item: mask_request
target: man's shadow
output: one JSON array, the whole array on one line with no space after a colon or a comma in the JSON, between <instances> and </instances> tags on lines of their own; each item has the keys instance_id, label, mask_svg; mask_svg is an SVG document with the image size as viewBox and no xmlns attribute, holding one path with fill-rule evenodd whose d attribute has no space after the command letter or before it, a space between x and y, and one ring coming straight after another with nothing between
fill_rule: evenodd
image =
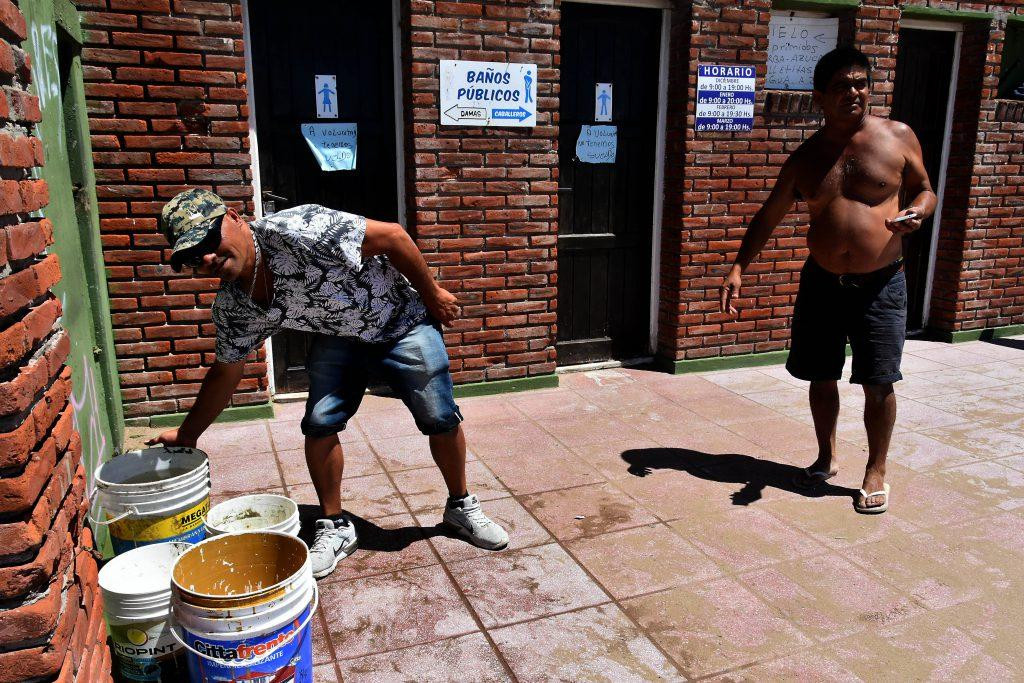
<instances>
[{"instance_id":1,"label":"man's shadow","mask_svg":"<svg viewBox=\"0 0 1024 683\"><path fill-rule=\"evenodd\" d=\"M662 447L658 448L632 449L622 452L621 457L629 465L628 472L635 476L644 477L659 469L674 469L705 480L726 483L743 484L742 488L732 493L731 497L734 505L746 506L761 499L764 488L771 487L808 497L839 496L853 497L857 494L856 490L827 483L804 487L797 482L805 478L803 468L741 454L713 454L687 449Z\"/></svg>"},{"instance_id":2,"label":"man's shadow","mask_svg":"<svg viewBox=\"0 0 1024 683\"><path fill-rule=\"evenodd\" d=\"M395 528L383 528L371 521L358 516L346 510L347 515L355 527L359 543L359 550L379 552L400 552L415 543L439 536L461 538L440 524L433 527L421 527L412 525ZM315 520L322 516L320 505L298 504L301 523L300 538L310 546L313 541Z\"/></svg>"}]
</instances>

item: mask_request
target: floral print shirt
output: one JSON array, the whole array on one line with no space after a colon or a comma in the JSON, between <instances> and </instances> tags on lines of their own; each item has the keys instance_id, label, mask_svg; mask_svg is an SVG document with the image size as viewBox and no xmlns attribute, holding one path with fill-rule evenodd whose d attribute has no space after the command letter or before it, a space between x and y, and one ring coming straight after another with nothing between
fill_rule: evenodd
<instances>
[{"instance_id":1,"label":"floral print shirt","mask_svg":"<svg viewBox=\"0 0 1024 683\"><path fill-rule=\"evenodd\" d=\"M427 311L419 295L405 277L382 255L363 260L361 248L366 228L366 218L315 205L301 205L249 223L264 255L261 267L268 267L273 275L273 294L267 310L260 308L236 283L224 281L213 304L212 315L216 328L216 356L218 361L228 363L242 360L266 339L283 328L334 335L369 343L388 342L402 337L427 317Z\"/></svg>"}]
</instances>

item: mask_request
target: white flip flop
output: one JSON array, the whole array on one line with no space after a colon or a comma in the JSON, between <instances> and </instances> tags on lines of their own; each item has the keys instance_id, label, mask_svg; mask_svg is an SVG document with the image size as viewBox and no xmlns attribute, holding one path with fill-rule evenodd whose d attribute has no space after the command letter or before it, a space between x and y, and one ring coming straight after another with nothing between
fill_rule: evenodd
<instances>
[{"instance_id":1,"label":"white flip flop","mask_svg":"<svg viewBox=\"0 0 1024 683\"><path fill-rule=\"evenodd\" d=\"M875 506L865 506L859 505L858 500L854 500L854 507L857 512L863 514L880 514L886 512L888 508L890 487L888 483L885 483L882 490L870 493L866 493L864 489L859 489L859 494L866 500L871 497L880 495L884 497L884 501L881 505Z\"/></svg>"}]
</instances>

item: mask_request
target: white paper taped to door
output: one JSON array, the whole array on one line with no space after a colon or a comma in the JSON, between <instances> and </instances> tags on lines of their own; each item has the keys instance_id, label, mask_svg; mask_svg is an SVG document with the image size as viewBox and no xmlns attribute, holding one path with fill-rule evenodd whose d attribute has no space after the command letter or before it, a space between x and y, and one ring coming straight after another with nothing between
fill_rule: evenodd
<instances>
[{"instance_id":1,"label":"white paper taped to door","mask_svg":"<svg viewBox=\"0 0 1024 683\"><path fill-rule=\"evenodd\" d=\"M615 163L617 151L617 127L613 125L582 125L580 134L576 144L576 156L580 162L589 163Z\"/></svg>"},{"instance_id":2,"label":"white paper taped to door","mask_svg":"<svg viewBox=\"0 0 1024 683\"><path fill-rule=\"evenodd\" d=\"M357 148L357 123L304 123L299 125L303 136L322 170L327 171L354 170L356 166Z\"/></svg>"},{"instance_id":3,"label":"white paper taped to door","mask_svg":"<svg viewBox=\"0 0 1024 683\"><path fill-rule=\"evenodd\" d=\"M771 16L770 27L766 85L767 89L796 90L811 90L813 86L813 76L814 68L821 56L835 48L837 44L838 30L838 18L824 18Z\"/></svg>"}]
</instances>

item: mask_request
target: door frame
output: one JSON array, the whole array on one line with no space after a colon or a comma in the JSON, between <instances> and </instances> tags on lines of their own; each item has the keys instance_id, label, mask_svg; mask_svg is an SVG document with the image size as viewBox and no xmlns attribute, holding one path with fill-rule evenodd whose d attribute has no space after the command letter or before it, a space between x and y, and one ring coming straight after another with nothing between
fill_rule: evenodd
<instances>
[{"instance_id":1,"label":"door frame","mask_svg":"<svg viewBox=\"0 0 1024 683\"><path fill-rule=\"evenodd\" d=\"M401 50L401 19L400 0L391 0L391 9L394 110L395 116L397 207L399 221L407 231L407 201L405 183L405 165L403 85ZM246 47L244 57L245 71L248 85L247 91L250 169L254 194L254 216L257 220L263 217L263 212L256 118L256 107L254 91L254 73L250 29L249 6L250 0L241 0L243 25L243 37ZM268 379L268 391L272 400L277 396L273 355L273 342L271 337L264 342ZM295 394L282 394L279 398L306 396L306 391Z\"/></svg>"},{"instance_id":2,"label":"door frame","mask_svg":"<svg viewBox=\"0 0 1024 683\"><path fill-rule=\"evenodd\" d=\"M922 329L926 329L929 323L938 241L941 225L943 204L951 145L951 133L955 115L955 106L963 30L963 23L913 19L908 18L900 21L900 29L905 28L923 30L951 32L955 33L950 86L947 99L942 148L940 158L939 176L933 186L937 197L937 202L932 222L933 228L929 247L922 312Z\"/></svg>"},{"instance_id":3,"label":"door frame","mask_svg":"<svg viewBox=\"0 0 1024 683\"><path fill-rule=\"evenodd\" d=\"M668 0L563 0L563 3L570 2L578 4L609 5L636 8L661 10L660 41L659 49L655 148L654 153L655 163L653 183L653 197L651 253L651 278L649 294L649 320L648 355L653 358L657 348L658 326L658 314L660 299L660 270L664 195L668 85L669 69L672 1ZM599 361L600 364L616 364L615 361Z\"/></svg>"}]
</instances>

